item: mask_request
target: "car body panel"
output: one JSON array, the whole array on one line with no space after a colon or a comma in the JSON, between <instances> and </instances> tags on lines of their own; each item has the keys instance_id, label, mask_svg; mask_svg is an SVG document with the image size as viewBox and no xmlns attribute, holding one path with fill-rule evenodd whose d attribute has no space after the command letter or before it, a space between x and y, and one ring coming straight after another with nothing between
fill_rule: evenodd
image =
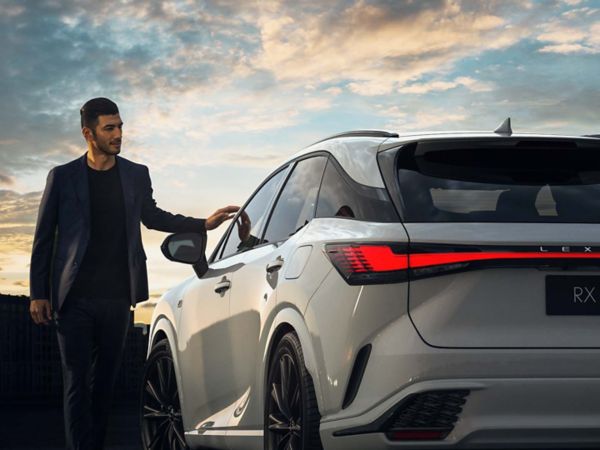
<instances>
[{"instance_id":1,"label":"car body panel","mask_svg":"<svg viewBox=\"0 0 600 450\"><path fill-rule=\"evenodd\" d=\"M407 313L408 283L389 285L351 286L344 282L337 270L332 269L319 288L312 296L304 314L307 325L311 333L314 350L320 367L319 380L324 397L320 407L323 416L340 409L347 387L350 374L357 354L361 347L370 341L373 332L389 321ZM311 242L324 255L325 243L355 242L358 238L362 242L385 242L407 244L408 238L404 229L399 223L367 223L350 219L314 219L303 236L305 242ZM332 263L326 262L330 268Z\"/></svg>"},{"instance_id":2,"label":"car body panel","mask_svg":"<svg viewBox=\"0 0 600 450\"><path fill-rule=\"evenodd\" d=\"M211 426L227 426L227 416L214 416L231 404L231 380L219 373L214 371L214 367L223 367L230 363L232 357L231 353L230 336L227 328L229 312L229 299L230 291L220 294L215 292L215 286L225 277L233 282L230 268L215 264L202 279L196 278L190 282L182 296L181 319L178 323L178 339L177 352L182 373L194 373L194 377L183 377L180 392L186 401L182 408L185 429L207 428L209 421ZM221 342L219 346L211 345L210 342Z\"/></svg>"},{"instance_id":3,"label":"car body panel","mask_svg":"<svg viewBox=\"0 0 600 450\"><path fill-rule=\"evenodd\" d=\"M261 346L266 344L261 336L264 331L264 324L270 311L274 308L276 300L274 292L278 284L279 272L268 274L265 267L281 253L275 244L269 244L233 256L227 259L237 266L235 273L235 282L232 286L230 301L230 325L229 330L232 358L228 366L223 368L221 373L226 374L230 380L234 395L238 400L238 410L235 418L230 418L236 427L262 429L262 380L258 380L255 375L262 362L261 356L263 352Z\"/></svg>"}]
</instances>

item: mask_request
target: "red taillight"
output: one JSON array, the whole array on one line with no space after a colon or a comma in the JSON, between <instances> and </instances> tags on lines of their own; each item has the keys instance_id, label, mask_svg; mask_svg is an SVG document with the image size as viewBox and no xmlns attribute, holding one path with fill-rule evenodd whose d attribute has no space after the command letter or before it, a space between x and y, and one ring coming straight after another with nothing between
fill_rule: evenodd
<instances>
[{"instance_id":1,"label":"red taillight","mask_svg":"<svg viewBox=\"0 0 600 450\"><path fill-rule=\"evenodd\" d=\"M523 252L501 251L485 251L481 252L464 252L442 253L416 253L410 255L410 268L428 267L437 265L496 260L523 260L546 259L597 259L599 255L596 253L591 253L575 252L571 253L553 252Z\"/></svg>"},{"instance_id":2,"label":"red taillight","mask_svg":"<svg viewBox=\"0 0 600 450\"><path fill-rule=\"evenodd\" d=\"M389 245L332 245L327 247L327 252L335 265L345 273L356 273L379 272L405 270L408 268L408 254L395 254Z\"/></svg>"},{"instance_id":3,"label":"red taillight","mask_svg":"<svg viewBox=\"0 0 600 450\"><path fill-rule=\"evenodd\" d=\"M326 252L335 267L348 283L353 285L362 284L370 284L406 281L408 265L408 256L404 248L398 250L389 245L361 244L335 244L326 246Z\"/></svg>"},{"instance_id":4,"label":"red taillight","mask_svg":"<svg viewBox=\"0 0 600 450\"><path fill-rule=\"evenodd\" d=\"M508 250L504 251L495 249L489 251L482 249L478 251L463 250L459 251L447 251L447 247L438 252L430 248L426 251L415 251L409 254L406 244L332 244L326 246L326 252L335 267L349 284L373 284L407 281L409 270L412 277L416 278L442 274L471 267L471 263L485 264L493 266L508 260L508 264L527 264L539 261L577 261L600 262L600 254L596 252L562 252L532 251L528 248L521 251Z\"/></svg>"}]
</instances>

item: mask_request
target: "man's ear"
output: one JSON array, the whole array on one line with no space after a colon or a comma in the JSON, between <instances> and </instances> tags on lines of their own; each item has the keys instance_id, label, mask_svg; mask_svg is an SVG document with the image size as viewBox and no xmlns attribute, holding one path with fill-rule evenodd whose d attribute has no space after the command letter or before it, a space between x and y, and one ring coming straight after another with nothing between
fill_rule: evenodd
<instances>
[{"instance_id":1,"label":"man's ear","mask_svg":"<svg viewBox=\"0 0 600 450\"><path fill-rule=\"evenodd\" d=\"M82 130L82 134L84 138L87 142L90 142L94 138L92 130L88 127L83 127Z\"/></svg>"}]
</instances>

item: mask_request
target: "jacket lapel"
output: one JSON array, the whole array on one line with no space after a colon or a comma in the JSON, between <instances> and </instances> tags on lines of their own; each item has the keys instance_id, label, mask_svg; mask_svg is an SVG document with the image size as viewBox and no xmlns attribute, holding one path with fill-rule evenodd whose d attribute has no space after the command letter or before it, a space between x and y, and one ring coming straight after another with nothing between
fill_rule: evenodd
<instances>
[{"instance_id":1,"label":"jacket lapel","mask_svg":"<svg viewBox=\"0 0 600 450\"><path fill-rule=\"evenodd\" d=\"M89 190L87 166L87 151L83 156L79 158L79 161L73 174L73 179L75 191L80 204L84 216L85 222L88 227L90 226L90 209Z\"/></svg>"},{"instance_id":2,"label":"jacket lapel","mask_svg":"<svg viewBox=\"0 0 600 450\"><path fill-rule=\"evenodd\" d=\"M127 233L129 233L134 203L134 180L133 165L128 161L116 155L116 159L123 192L127 230Z\"/></svg>"}]
</instances>

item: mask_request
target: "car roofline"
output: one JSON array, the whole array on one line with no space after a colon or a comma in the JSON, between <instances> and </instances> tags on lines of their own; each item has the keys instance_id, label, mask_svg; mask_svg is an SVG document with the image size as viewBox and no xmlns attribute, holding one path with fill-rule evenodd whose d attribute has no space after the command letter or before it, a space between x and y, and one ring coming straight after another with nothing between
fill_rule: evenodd
<instances>
[{"instance_id":1,"label":"car roofline","mask_svg":"<svg viewBox=\"0 0 600 450\"><path fill-rule=\"evenodd\" d=\"M504 138L508 137L513 138L521 137L526 138L536 137L554 139L552 138L565 139L596 139L600 138L600 134L576 135L571 135L540 133L526 133L528 132L507 134L500 132L494 132L478 130L438 131L407 132L403 133L387 129L365 129L348 131L332 135L312 143L301 150L303 150L328 141L346 138L356 138L360 137L371 138L394 139L403 140L414 137L418 137L422 139L432 138L437 139L444 137L463 137L467 138L474 137Z\"/></svg>"},{"instance_id":2,"label":"car roofline","mask_svg":"<svg viewBox=\"0 0 600 450\"><path fill-rule=\"evenodd\" d=\"M291 163L296 160L316 152L325 152L333 155L346 171L356 181L367 186L382 187L382 183L377 167L371 167L370 158L381 152L401 145L415 142L470 139L479 140L516 140L520 139L535 140L572 140L592 142L599 142L599 137L587 136L559 135L532 133L522 133L508 134L485 131L429 131L406 133L398 133L388 130L357 130L338 134L316 142L300 150L289 156L281 163L280 167Z\"/></svg>"}]
</instances>

